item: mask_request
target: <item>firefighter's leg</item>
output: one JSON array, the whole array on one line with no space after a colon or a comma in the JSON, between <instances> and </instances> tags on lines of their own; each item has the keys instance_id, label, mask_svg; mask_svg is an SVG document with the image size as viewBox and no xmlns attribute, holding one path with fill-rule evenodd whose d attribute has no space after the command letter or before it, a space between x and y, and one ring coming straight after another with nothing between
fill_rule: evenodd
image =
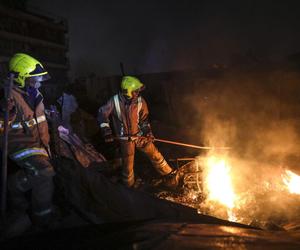
<instances>
[{"instance_id":1,"label":"firefighter's leg","mask_svg":"<svg viewBox=\"0 0 300 250\"><path fill-rule=\"evenodd\" d=\"M31 185L26 174L23 169L18 171L14 174L8 178L8 197L9 205L13 211L18 211L22 213L25 213L29 206L27 199L25 197L25 192L26 192L31 189Z\"/></svg>"},{"instance_id":2,"label":"firefighter's leg","mask_svg":"<svg viewBox=\"0 0 300 250\"><path fill-rule=\"evenodd\" d=\"M125 185L129 187L133 186L134 182L135 182L134 173L134 162L135 144L132 142L122 142L121 144L122 164L123 165L122 170L122 181Z\"/></svg>"},{"instance_id":3,"label":"firefighter's leg","mask_svg":"<svg viewBox=\"0 0 300 250\"><path fill-rule=\"evenodd\" d=\"M112 165L113 170L121 170L122 166L122 157L121 148L119 144L115 143L114 147L114 151L112 163L111 165Z\"/></svg>"},{"instance_id":4,"label":"firefighter's leg","mask_svg":"<svg viewBox=\"0 0 300 250\"><path fill-rule=\"evenodd\" d=\"M31 175L32 189L31 199L32 203L32 217L35 224L41 225L45 225L49 224L50 220L53 210L52 198L54 189L53 178L55 174L54 169L50 162L48 158L44 156L33 156L24 160L24 166L28 169L32 171Z\"/></svg>"},{"instance_id":5,"label":"firefighter's leg","mask_svg":"<svg viewBox=\"0 0 300 250\"><path fill-rule=\"evenodd\" d=\"M138 149L146 154L152 163L152 164L157 171L162 175L167 175L171 173L172 171L172 169L166 161L162 155L151 141L145 143L143 142L137 142L137 147Z\"/></svg>"},{"instance_id":6,"label":"firefighter's leg","mask_svg":"<svg viewBox=\"0 0 300 250\"><path fill-rule=\"evenodd\" d=\"M173 171L173 170L166 161L162 155L151 141L138 141L137 144L137 148L141 151L145 153L151 161L156 170L163 176L163 184L167 187L172 189L177 187L179 182L179 177L176 170Z\"/></svg>"},{"instance_id":7,"label":"firefighter's leg","mask_svg":"<svg viewBox=\"0 0 300 250\"><path fill-rule=\"evenodd\" d=\"M8 200L10 209L4 227L4 232L2 233L4 238L8 238L17 236L23 233L31 227L31 221L27 213L27 209L29 208L29 204L25 196L25 192L29 191L31 188L31 184L26 174L23 170L19 170L19 171L12 175L8 179Z\"/></svg>"}]
</instances>

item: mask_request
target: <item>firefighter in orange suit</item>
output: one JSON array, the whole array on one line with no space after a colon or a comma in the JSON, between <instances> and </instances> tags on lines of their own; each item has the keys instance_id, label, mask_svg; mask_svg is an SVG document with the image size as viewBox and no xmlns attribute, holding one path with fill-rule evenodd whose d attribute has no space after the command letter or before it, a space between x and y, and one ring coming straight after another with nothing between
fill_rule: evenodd
<instances>
[{"instance_id":1,"label":"firefighter in orange suit","mask_svg":"<svg viewBox=\"0 0 300 250\"><path fill-rule=\"evenodd\" d=\"M163 176L169 176L173 171L162 155L158 150L153 143L153 136L148 118L148 113L149 115L147 104L140 94L144 87L140 80L132 76L124 76L121 82L121 92L113 97L103 106L99 108L98 119L102 133L106 142L112 142L115 137L124 138L130 138L127 140L120 140L120 143L123 166L122 171L122 180L125 185L129 187L133 186L135 182L134 171L134 160L135 148L145 153L148 157L159 174ZM110 125L110 121L112 122L115 135L113 135Z\"/></svg>"}]
</instances>

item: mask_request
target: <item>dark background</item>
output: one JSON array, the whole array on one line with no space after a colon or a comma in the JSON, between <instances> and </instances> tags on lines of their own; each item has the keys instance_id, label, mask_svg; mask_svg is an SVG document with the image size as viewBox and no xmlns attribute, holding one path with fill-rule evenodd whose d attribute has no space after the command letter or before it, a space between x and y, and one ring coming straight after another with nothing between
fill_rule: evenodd
<instances>
[{"instance_id":1,"label":"dark background","mask_svg":"<svg viewBox=\"0 0 300 250\"><path fill-rule=\"evenodd\" d=\"M97 74L106 76L120 73L119 62L124 62L127 73L134 74L171 71L181 69L194 69L206 67L212 64L222 64L229 65L240 62L244 57L267 62L265 63L283 61L292 54L300 52L300 34L299 1L252 1L248 0L242 1L235 0L223 1L172 1L168 0L162 1L101 1L93 0L63 1L57 0L47 1L29 0L28 5L67 18L69 25L71 76L72 78L93 72Z\"/></svg>"}]
</instances>

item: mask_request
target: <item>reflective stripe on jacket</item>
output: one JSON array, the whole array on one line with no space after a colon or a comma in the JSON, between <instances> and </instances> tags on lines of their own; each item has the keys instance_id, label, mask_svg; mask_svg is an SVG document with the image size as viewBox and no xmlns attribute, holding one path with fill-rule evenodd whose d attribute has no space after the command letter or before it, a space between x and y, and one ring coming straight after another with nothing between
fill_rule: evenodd
<instances>
[{"instance_id":1,"label":"reflective stripe on jacket","mask_svg":"<svg viewBox=\"0 0 300 250\"><path fill-rule=\"evenodd\" d=\"M30 127L31 127L39 123L46 121L46 117L47 116L43 115L36 118L37 119L32 119L28 121L24 121L25 125L25 126ZM9 122L9 124L10 128L15 129L20 129L24 128L24 127L21 122ZM4 128L4 124L2 123L4 123L1 119L0 122L0 129Z\"/></svg>"}]
</instances>

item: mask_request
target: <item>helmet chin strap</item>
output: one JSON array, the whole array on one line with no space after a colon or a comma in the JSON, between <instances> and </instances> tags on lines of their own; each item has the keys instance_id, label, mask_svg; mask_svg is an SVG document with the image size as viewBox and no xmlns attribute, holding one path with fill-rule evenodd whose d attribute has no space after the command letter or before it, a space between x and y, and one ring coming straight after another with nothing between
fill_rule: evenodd
<instances>
[{"instance_id":1,"label":"helmet chin strap","mask_svg":"<svg viewBox=\"0 0 300 250\"><path fill-rule=\"evenodd\" d=\"M138 98L140 96L140 92L139 90L137 91L132 91L132 92L131 96L127 95L127 93L121 92L123 96L124 96L127 101L133 101L131 100Z\"/></svg>"},{"instance_id":2,"label":"helmet chin strap","mask_svg":"<svg viewBox=\"0 0 300 250\"><path fill-rule=\"evenodd\" d=\"M127 101L131 101L132 99L133 98L127 95L123 94L123 95Z\"/></svg>"}]
</instances>

